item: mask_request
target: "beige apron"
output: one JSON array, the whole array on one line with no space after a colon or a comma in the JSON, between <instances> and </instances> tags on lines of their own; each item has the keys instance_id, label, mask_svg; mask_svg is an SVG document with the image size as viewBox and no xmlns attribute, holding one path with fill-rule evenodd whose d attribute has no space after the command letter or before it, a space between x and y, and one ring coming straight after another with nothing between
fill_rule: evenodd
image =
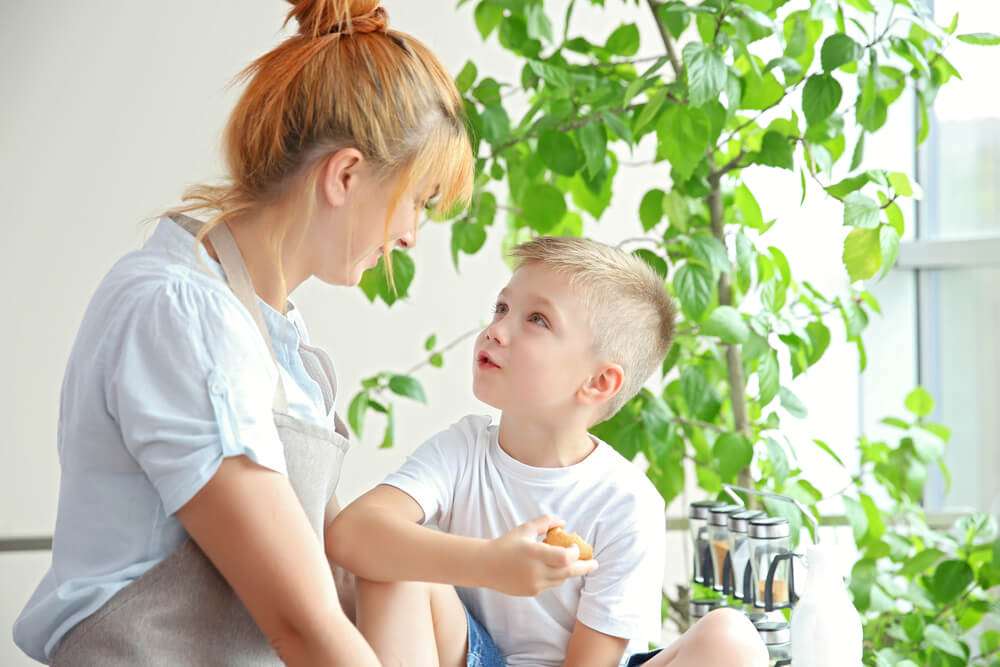
<instances>
[{"instance_id":1,"label":"beige apron","mask_svg":"<svg viewBox=\"0 0 1000 667\"><path fill-rule=\"evenodd\" d=\"M116 594L97 611L69 632L52 655L51 664L58 667L161 665L168 666L269 666L283 664L230 586L190 537L170 556ZM289 417L287 400L279 372L274 404L274 417L287 463L288 477L322 545L325 509L335 490L348 443L346 428L335 414L335 430ZM223 223L208 233L233 292L254 317L274 359L274 351L243 260L228 227ZM335 380L329 360L324 354L304 346L302 357L307 370L323 389L328 411L332 407ZM195 234L202 224L186 216L173 216L176 223Z\"/></svg>"}]
</instances>

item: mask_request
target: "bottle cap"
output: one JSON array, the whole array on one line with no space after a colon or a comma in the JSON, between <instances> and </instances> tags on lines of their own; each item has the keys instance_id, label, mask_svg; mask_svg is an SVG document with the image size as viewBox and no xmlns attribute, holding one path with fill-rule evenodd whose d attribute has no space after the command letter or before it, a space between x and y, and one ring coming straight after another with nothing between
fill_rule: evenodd
<instances>
[{"instance_id":1,"label":"bottle cap","mask_svg":"<svg viewBox=\"0 0 1000 667\"><path fill-rule=\"evenodd\" d=\"M747 510L728 515L728 527L731 532L747 533L750 519L766 516L764 512L759 510Z\"/></svg>"},{"instance_id":2,"label":"bottle cap","mask_svg":"<svg viewBox=\"0 0 1000 667\"><path fill-rule=\"evenodd\" d=\"M790 643L791 638L791 633L790 624L786 622L762 622L755 625L764 643L769 645Z\"/></svg>"},{"instance_id":3,"label":"bottle cap","mask_svg":"<svg viewBox=\"0 0 1000 667\"><path fill-rule=\"evenodd\" d=\"M710 525L724 527L728 525L728 519L729 515L745 510L745 506L732 504L733 505L721 505L710 509L709 522Z\"/></svg>"},{"instance_id":4,"label":"bottle cap","mask_svg":"<svg viewBox=\"0 0 1000 667\"><path fill-rule=\"evenodd\" d=\"M693 519L699 519L706 520L708 519L711 508L721 506L726 504L720 501L706 500L692 502L689 507L689 517Z\"/></svg>"},{"instance_id":5,"label":"bottle cap","mask_svg":"<svg viewBox=\"0 0 1000 667\"><path fill-rule=\"evenodd\" d=\"M790 537L790 525L787 519L780 517L762 517L750 520L749 531L750 538L767 539L774 539Z\"/></svg>"}]
</instances>

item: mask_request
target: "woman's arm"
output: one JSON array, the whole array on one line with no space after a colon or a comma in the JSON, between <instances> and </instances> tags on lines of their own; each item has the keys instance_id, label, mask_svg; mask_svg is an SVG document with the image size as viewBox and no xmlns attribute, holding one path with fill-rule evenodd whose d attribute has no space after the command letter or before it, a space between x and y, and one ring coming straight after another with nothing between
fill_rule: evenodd
<instances>
[{"instance_id":1,"label":"woman's arm","mask_svg":"<svg viewBox=\"0 0 1000 667\"><path fill-rule=\"evenodd\" d=\"M313 665L378 666L374 653L341 609L330 568L288 479L279 473L257 465L244 456L226 458L213 477L177 514L184 527L232 587L283 661L293 667Z\"/></svg>"},{"instance_id":2,"label":"woman's arm","mask_svg":"<svg viewBox=\"0 0 1000 667\"><path fill-rule=\"evenodd\" d=\"M597 568L595 561L579 561L571 550L540 543L536 538L561 522L544 515L515 528L502 537L490 540L452 535L420 526L424 514L417 502L403 491L388 485L379 485L342 510L326 531L326 549L328 557L363 578L375 581L424 581L470 587L486 587L513 595L534 595L571 577L585 575Z\"/></svg>"}]
</instances>

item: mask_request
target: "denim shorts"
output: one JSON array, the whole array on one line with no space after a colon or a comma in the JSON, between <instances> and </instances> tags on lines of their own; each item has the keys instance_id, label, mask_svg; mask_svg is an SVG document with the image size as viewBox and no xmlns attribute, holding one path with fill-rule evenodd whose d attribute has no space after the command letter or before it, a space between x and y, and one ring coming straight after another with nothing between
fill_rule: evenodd
<instances>
[{"instance_id":1,"label":"denim shorts","mask_svg":"<svg viewBox=\"0 0 1000 667\"><path fill-rule=\"evenodd\" d=\"M466 667L505 667L501 653L488 633L466 607L466 613L468 624L468 646Z\"/></svg>"}]
</instances>

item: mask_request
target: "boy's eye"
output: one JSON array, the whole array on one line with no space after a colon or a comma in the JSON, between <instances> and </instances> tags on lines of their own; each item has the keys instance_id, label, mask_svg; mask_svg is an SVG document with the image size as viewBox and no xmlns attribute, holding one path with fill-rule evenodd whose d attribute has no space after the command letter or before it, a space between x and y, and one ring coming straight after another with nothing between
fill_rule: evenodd
<instances>
[{"instance_id":1,"label":"boy's eye","mask_svg":"<svg viewBox=\"0 0 1000 667\"><path fill-rule=\"evenodd\" d=\"M496 314L505 314L508 308L507 305L501 302L495 304L493 311Z\"/></svg>"},{"instance_id":2,"label":"boy's eye","mask_svg":"<svg viewBox=\"0 0 1000 667\"><path fill-rule=\"evenodd\" d=\"M529 319L532 323L540 325L548 328L548 323L546 319L540 314L536 313L531 315Z\"/></svg>"}]
</instances>

